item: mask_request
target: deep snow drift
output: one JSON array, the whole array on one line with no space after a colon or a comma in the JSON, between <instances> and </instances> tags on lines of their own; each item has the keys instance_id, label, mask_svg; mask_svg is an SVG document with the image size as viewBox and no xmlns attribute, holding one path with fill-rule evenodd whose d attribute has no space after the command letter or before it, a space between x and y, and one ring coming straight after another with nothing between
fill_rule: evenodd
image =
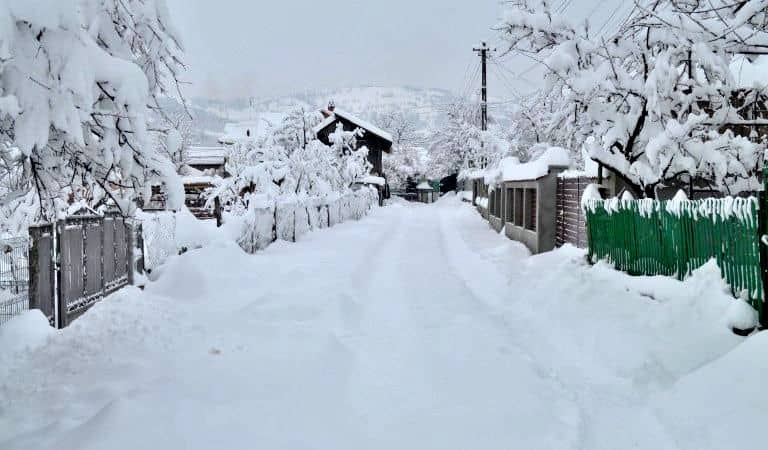
<instances>
[{"instance_id":1,"label":"deep snow drift","mask_svg":"<svg viewBox=\"0 0 768 450\"><path fill-rule=\"evenodd\" d=\"M0 448L10 450L57 449L442 449L695 449L750 448L762 440L768 393L762 386L768 367L768 336L764 333L745 340L730 333L727 320L734 305L713 266L706 266L685 283L663 278L630 278L603 265L587 266L582 252L571 247L531 258L522 247L492 232L472 208L452 197L433 205L396 204L373 212L368 218L311 233L295 244L280 242L251 257L223 240L171 259L144 292L130 287L99 304L64 331L52 332L34 311L0 329Z\"/></svg>"}]
</instances>

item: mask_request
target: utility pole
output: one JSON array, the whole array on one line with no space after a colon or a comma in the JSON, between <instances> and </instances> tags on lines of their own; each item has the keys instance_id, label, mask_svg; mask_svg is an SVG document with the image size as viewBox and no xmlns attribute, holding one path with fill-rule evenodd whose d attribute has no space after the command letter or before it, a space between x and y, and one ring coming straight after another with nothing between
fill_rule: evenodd
<instances>
[{"instance_id":1,"label":"utility pole","mask_svg":"<svg viewBox=\"0 0 768 450\"><path fill-rule=\"evenodd\" d=\"M488 47L486 42L482 42L481 48L473 48L474 52L478 53L481 58L482 83L481 88L481 131L487 131L488 125L488 113L487 90L487 63L489 52L493 52L494 50ZM482 157L480 163L480 167L483 168L487 165L487 161L485 157ZM481 140L481 147L484 147L484 140Z\"/></svg>"},{"instance_id":2,"label":"utility pole","mask_svg":"<svg viewBox=\"0 0 768 450\"><path fill-rule=\"evenodd\" d=\"M473 48L473 51L477 53L481 58L482 83L481 90L481 129L486 132L487 129L488 121L487 84L487 61L489 53L495 51L495 50L489 48L486 42L482 42L481 48Z\"/></svg>"}]
</instances>

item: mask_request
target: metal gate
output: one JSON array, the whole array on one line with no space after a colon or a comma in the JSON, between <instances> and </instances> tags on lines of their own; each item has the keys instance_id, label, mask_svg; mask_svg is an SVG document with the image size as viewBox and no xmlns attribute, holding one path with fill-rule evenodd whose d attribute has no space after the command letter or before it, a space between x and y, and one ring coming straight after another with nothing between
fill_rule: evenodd
<instances>
[{"instance_id":1,"label":"metal gate","mask_svg":"<svg viewBox=\"0 0 768 450\"><path fill-rule=\"evenodd\" d=\"M75 216L59 222L30 228L30 236L32 243L29 254L30 268L29 307L39 309L49 318L50 323L58 328L63 328L109 294L133 282L134 226L118 214L108 214L104 216Z\"/></svg>"}]
</instances>

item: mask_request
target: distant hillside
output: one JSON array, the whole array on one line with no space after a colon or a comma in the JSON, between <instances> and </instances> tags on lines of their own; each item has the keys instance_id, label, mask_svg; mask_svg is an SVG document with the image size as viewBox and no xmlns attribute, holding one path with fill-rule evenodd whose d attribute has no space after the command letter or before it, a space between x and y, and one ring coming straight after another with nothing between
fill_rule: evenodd
<instances>
[{"instance_id":1,"label":"distant hillside","mask_svg":"<svg viewBox=\"0 0 768 450\"><path fill-rule=\"evenodd\" d=\"M301 107L311 110L318 110L327 106L329 101L333 100L337 106L373 123L380 123L382 117L393 112L400 112L413 121L418 129L427 130L438 128L446 121L446 107L457 100L456 96L448 91L440 89L401 87L354 87L350 88L319 90L310 90L290 95L250 99L246 98L226 102L208 99L194 99L189 102L189 108L195 118L196 139L204 143L212 143L223 132L226 123L256 120L265 113L285 113ZM501 107L497 106L491 111L502 120L506 114ZM169 107L181 111L181 105L177 104Z\"/></svg>"}]
</instances>

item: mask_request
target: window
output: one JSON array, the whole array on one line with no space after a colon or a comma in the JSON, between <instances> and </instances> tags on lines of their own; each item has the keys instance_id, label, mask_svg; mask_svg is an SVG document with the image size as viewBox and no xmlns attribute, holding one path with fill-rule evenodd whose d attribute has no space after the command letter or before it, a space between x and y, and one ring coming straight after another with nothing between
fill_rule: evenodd
<instances>
[{"instance_id":1,"label":"window","mask_svg":"<svg viewBox=\"0 0 768 450\"><path fill-rule=\"evenodd\" d=\"M533 189L525 189L525 228L532 231L537 231L537 192L535 188Z\"/></svg>"},{"instance_id":2,"label":"window","mask_svg":"<svg viewBox=\"0 0 768 450\"><path fill-rule=\"evenodd\" d=\"M512 223L514 219L513 213L514 197L514 189L510 188L506 189L505 202L505 222Z\"/></svg>"},{"instance_id":3,"label":"window","mask_svg":"<svg viewBox=\"0 0 768 450\"><path fill-rule=\"evenodd\" d=\"M523 201L524 195L524 190L519 188L514 190L514 207L513 205L514 213L514 225L522 227L523 226L524 208Z\"/></svg>"}]
</instances>

